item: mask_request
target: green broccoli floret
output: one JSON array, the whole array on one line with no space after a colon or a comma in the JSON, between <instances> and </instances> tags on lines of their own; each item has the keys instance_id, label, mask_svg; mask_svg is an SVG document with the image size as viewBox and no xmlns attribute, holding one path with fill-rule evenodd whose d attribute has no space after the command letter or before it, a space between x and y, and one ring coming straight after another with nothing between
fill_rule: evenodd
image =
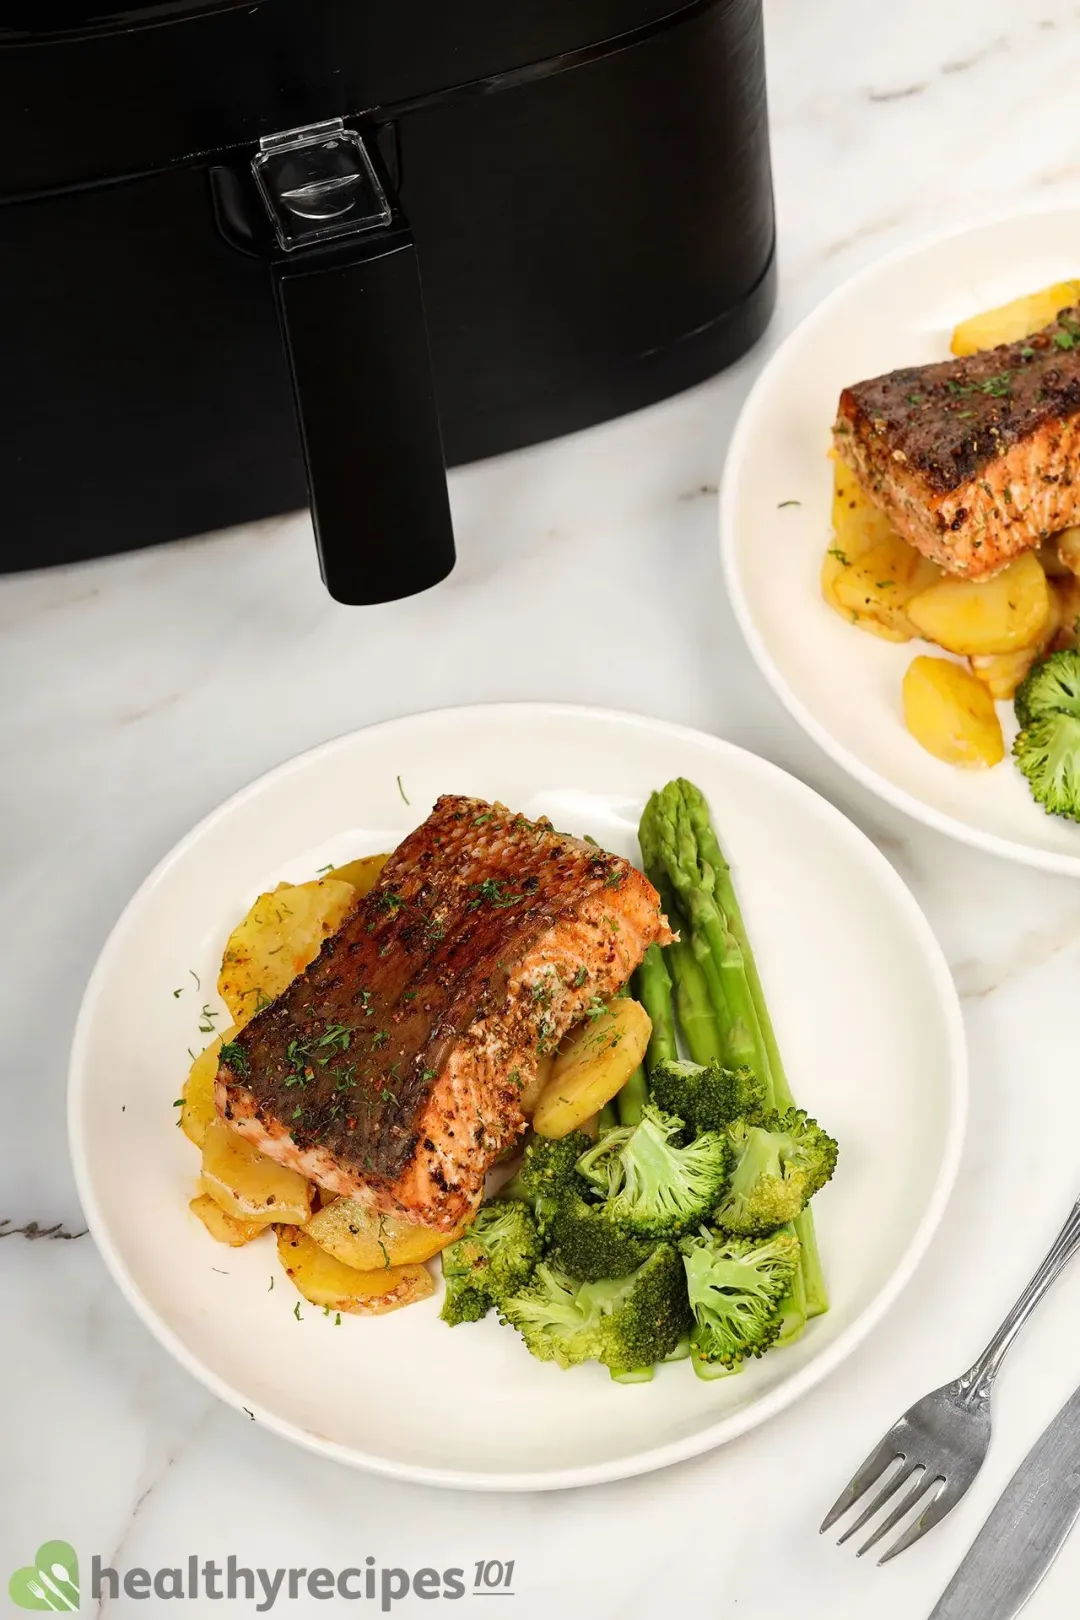
<instances>
[{"instance_id":1,"label":"green broccoli floret","mask_svg":"<svg viewBox=\"0 0 1080 1620\"><path fill-rule=\"evenodd\" d=\"M1047 813L1080 821L1080 716L1057 710L1038 715L1030 721L1014 740L1013 753L1017 766L1028 782L1032 795Z\"/></svg>"},{"instance_id":2,"label":"green broccoli floret","mask_svg":"<svg viewBox=\"0 0 1080 1620\"><path fill-rule=\"evenodd\" d=\"M492 1304L520 1290L531 1278L542 1253L538 1228L527 1204L514 1200L500 1200L483 1205L466 1233L442 1251L441 1260L446 1289L441 1316L450 1326L481 1319Z\"/></svg>"},{"instance_id":3,"label":"green broccoli floret","mask_svg":"<svg viewBox=\"0 0 1080 1620\"><path fill-rule=\"evenodd\" d=\"M1018 723L1023 729L1044 715L1061 712L1080 719L1080 652L1072 648L1055 652L1035 663L1017 689L1014 698L1014 707Z\"/></svg>"},{"instance_id":4,"label":"green broccoli floret","mask_svg":"<svg viewBox=\"0 0 1080 1620\"><path fill-rule=\"evenodd\" d=\"M691 1355L699 1362L734 1368L746 1358L761 1356L778 1340L784 1323L782 1304L792 1285L801 1256L798 1239L789 1231L780 1231L765 1239L736 1238L703 1230L700 1235L682 1241L688 1299L694 1322L691 1332Z\"/></svg>"},{"instance_id":5,"label":"green broccoli floret","mask_svg":"<svg viewBox=\"0 0 1080 1620\"><path fill-rule=\"evenodd\" d=\"M615 1225L638 1237L661 1237L675 1235L701 1222L717 1203L726 1184L731 1154L725 1137L717 1133L703 1133L687 1146L679 1146L683 1122L648 1104L638 1125L611 1131L579 1161L579 1170L606 1197L603 1207Z\"/></svg>"},{"instance_id":6,"label":"green broccoli floret","mask_svg":"<svg viewBox=\"0 0 1080 1620\"><path fill-rule=\"evenodd\" d=\"M637 1269L648 1256L654 1245L650 1240L627 1235L610 1218L603 1206L587 1203L584 1198L575 1195L560 1203L548 1223L546 1235L549 1258L554 1266L574 1279L590 1282L608 1278L620 1278Z\"/></svg>"},{"instance_id":7,"label":"green broccoli floret","mask_svg":"<svg viewBox=\"0 0 1080 1620\"><path fill-rule=\"evenodd\" d=\"M670 1245L659 1245L638 1269L625 1278L580 1283L546 1262L538 1266L530 1286L502 1303L502 1318L518 1330L531 1354L541 1360L554 1361L565 1368L596 1359L615 1371L645 1369L673 1352L690 1323L684 1268L679 1253Z\"/></svg>"},{"instance_id":8,"label":"green broccoli floret","mask_svg":"<svg viewBox=\"0 0 1080 1620\"><path fill-rule=\"evenodd\" d=\"M530 1206L542 1234L557 1205L566 1198L582 1194L584 1186L577 1172L578 1161L593 1145L586 1133L575 1131L557 1140L532 1134L527 1142L521 1164L513 1177L500 1192L499 1197L521 1200Z\"/></svg>"},{"instance_id":9,"label":"green broccoli floret","mask_svg":"<svg viewBox=\"0 0 1080 1620\"><path fill-rule=\"evenodd\" d=\"M767 1097L766 1084L749 1068L726 1069L716 1062L707 1066L683 1059L668 1059L656 1065L650 1076L650 1086L654 1100L660 1109L683 1120L696 1133L722 1130L729 1122L765 1108Z\"/></svg>"},{"instance_id":10,"label":"green broccoli floret","mask_svg":"<svg viewBox=\"0 0 1080 1620\"><path fill-rule=\"evenodd\" d=\"M795 1219L811 1198L832 1176L837 1160L838 1144L802 1111L793 1109L781 1115L774 1112L733 1122L726 1130L735 1160L726 1194L714 1213L715 1223L734 1235L762 1236Z\"/></svg>"}]
</instances>

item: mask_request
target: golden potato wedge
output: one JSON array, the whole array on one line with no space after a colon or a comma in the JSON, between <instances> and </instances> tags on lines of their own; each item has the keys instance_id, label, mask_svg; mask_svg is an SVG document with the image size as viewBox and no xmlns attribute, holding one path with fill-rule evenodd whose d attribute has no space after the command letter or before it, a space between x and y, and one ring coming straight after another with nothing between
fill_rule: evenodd
<instances>
[{"instance_id":1,"label":"golden potato wedge","mask_svg":"<svg viewBox=\"0 0 1080 1620\"><path fill-rule=\"evenodd\" d=\"M267 1230L267 1223L241 1220L227 1213L214 1199L203 1192L189 1202L189 1208L203 1224L210 1236L220 1243L235 1247L245 1246Z\"/></svg>"},{"instance_id":2,"label":"golden potato wedge","mask_svg":"<svg viewBox=\"0 0 1080 1620\"><path fill-rule=\"evenodd\" d=\"M1018 687L1036 660L1045 654L1061 627L1063 594L1056 580L1051 583L1049 598L1049 617L1037 644L1011 653L972 656L969 660L973 674L984 683L995 701L1007 701L1012 699Z\"/></svg>"},{"instance_id":3,"label":"golden potato wedge","mask_svg":"<svg viewBox=\"0 0 1080 1620\"><path fill-rule=\"evenodd\" d=\"M1004 744L1000 722L990 692L968 669L951 661L924 655L914 658L903 679L903 705L906 727L922 747L937 758L954 765L982 769L994 766L1004 757Z\"/></svg>"},{"instance_id":4,"label":"golden potato wedge","mask_svg":"<svg viewBox=\"0 0 1080 1620\"><path fill-rule=\"evenodd\" d=\"M1054 537L1052 544L1061 565L1073 575L1080 576L1080 527L1070 527L1062 531Z\"/></svg>"},{"instance_id":5,"label":"golden potato wedge","mask_svg":"<svg viewBox=\"0 0 1080 1620\"><path fill-rule=\"evenodd\" d=\"M217 989L238 1026L243 1026L260 1010L280 995L292 980L317 956L325 939L339 928L349 911L358 903L357 889L352 883L327 876L299 885L280 884L275 891L261 894L230 936L223 957Z\"/></svg>"},{"instance_id":6,"label":"golden potato wedge","mask_svg":"<svg viewBox=\"0 0 1080 1620\"><path fill-rule=\"evenodd\" d=\"M349 882L361 897L367 894L374 886L383 868L389 859L389 854L378 854L359 858L340 867L331 869L325 876L332 880Z\"/></svg>"},{"instance_id":7,"label":"golden potato wedge","mask_svg":"<svg viewBox=\"0 0 1080 1620\"><path fill-rule=\"evenodd\" d=\"M434 1289L434 1278L423 1264L411 1264L364 1272L344 1264L322 1248L297 1226L283 1225L277 1231L278 1253L285 1271L303 1297L313 1304L329 1311L362 1314L378 1314L388 1312L430 1296Z\"/></svg>"},{"instance_id":8,"label":"golden potato wedge","mask_svg":"<svg viewBox=\"0 0 1080 1620\"><path fill-rule=\"evenodd\" d=\"M1050 594L1047 579L1035 555L1029 551L1014 559L1002 572L983 582L947 577L913 597L906 603L906 613L920 635L955 654L966 656L1008 653L1039 643L1050 617Z\"/></svg>"},{"instance_id":9,"label":"golden potato wedge","mask_svg":"<svg viewBox=\"0 0 1080 1620\"><path fill-rule=\"evenodd\" d=\"M181 1092L183 1103L180 1116L182 1129L192 1143L201 1149L210 1123L218 1117L214 1100L214 1090L221 1046L229 1042L238 1031L239 1026L232 1026L213 1041L195 1058Z\"/></svg>"},{"instance_id":10,"label":"golden potato wedge","mask_svg":"<svg viewBox=\"0 0 1080 1620\"><path fill-rule=\"evenodd\" d=\"M305 1222L304 1230L313 1241L344 1264L361 1271L372 1271L400 1265L424 1262L461 1236L461 1229L451 1232L439 1232L376 1213L355 1199L339 1197Z\"/></svg>"},{"instance_id":11,"label":"golden potato wedge","mask_svg":"<svg viewBox=\"0 0 1080 1620\"><path fill-rule=\"evenodd\" d=\"M618 1092L643 1059L651 1032L651 1021L645 1009L631 997L617 997L578 1030L558 1054L550 1081L537 1103L531 1124L539 1135L559 1139L588 1121Z\"/></svg>"},{"instance_id":12,"label":"golden potato wedge","mask_svg":"<svg viewBox=\"0 0 1080 1620\"><path fill-rule=\"evenodd\" d=\"M972 317L960 323L953 331L950 347L954 355L963 356L1017 341L1038 332L1052 321L1064 309L1076 304L1080 297L1080 279L1060 282Z\"/></svg>"},{"instance_id":13,"label":"golden potato wedge","mask_svg":"<svg viewBox=\"0 0 1080 1620\"><path fill-rule=\"evenodd\" d=\"M848 621L884 639L899 642L910 640L916 633L906 611L906 603L942 579L942 570L920 554L893 531L889 536L854 559L842 563L831 553L826 555L823 572L823 590L827 601Z\"/></svg>"},{"instance_id":14,"label":"golden potato wedge","mask_svg":"<svg viewBox=\"0 0 1080 1620\"><path fill-rule=\"evenodd\" d=\"M203 1144L200 1189L214 1199L225 1212L241 1220L267 1223L279 1221L301 1224L309 1219L311 1207L311 1185L303 1176L260 1153L256 1147L234 1131L218 1117L207 1126Z\"/></svg>"},{"instance_id":15,"label":"golden potato wedge","mask_svg":"<svg viewBox=\"0 0 1080 1620\"><path fill-rule=\"evenodd\" d=\"M833 459L833 492L831 516L833 535L832 550L838 562L855 561L865 552L890 539L896 532L886 514L872 502L847 464L837 456Z\"/></svg>"},{"instance_id":16,"label":"golden potato wedge","mask_svg":"<svg viewBox=\"0 0 1080 1620\"><path fill-rule=\"evenodd\" d=\"M553 1053L543 1053L538 1056L535 1076L523 1086L520 1100L522 1111L527 1119L531 1119L539 1099L550 1082L557 1056Z\"/></svg>"}]
</instances>

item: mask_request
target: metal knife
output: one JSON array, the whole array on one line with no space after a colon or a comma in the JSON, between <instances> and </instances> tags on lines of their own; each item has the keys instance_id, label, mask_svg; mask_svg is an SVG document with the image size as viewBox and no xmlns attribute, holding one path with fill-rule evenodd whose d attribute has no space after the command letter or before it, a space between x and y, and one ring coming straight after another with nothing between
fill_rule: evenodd
<instances>
[{"instance_id":1,"label":"metal knife","mask_svg":"<svg viewBox=\"0 0 1080 1620\"><path fill-rule=\"evenodd\" d=\"M1014 1474L931 1615L929 1620L1013 1620L1030 1598L1058 1554L1080 1514L1080 1388L1055 1416Z\"/></svg>"}]
</instances>

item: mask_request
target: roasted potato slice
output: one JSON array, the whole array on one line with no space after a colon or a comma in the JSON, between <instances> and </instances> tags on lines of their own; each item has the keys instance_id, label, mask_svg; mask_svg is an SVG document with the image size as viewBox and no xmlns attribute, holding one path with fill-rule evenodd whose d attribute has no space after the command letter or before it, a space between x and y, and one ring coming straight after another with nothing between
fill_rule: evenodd
<instances>
[{"instance_id":1,"label":"roasted potato slice","mask_svg":"<svg viewBox=\"0 0 1080 1620\"><path fill-rule=\"evenodd\" d=\"M1010 653L1039 643L1051 616L1049 584L1036 556L1029 551L1014 559L1002 572L983 582L947 577L907 601L905 611L920 635L955 654L966 656Z\"/></svg>"},{"instance_id":2,"label":"roasted potato slice","mask_svg":"<svg viewBox=\"0 0 1080 1620\"><path fill-rule=\"evenodd\" d=\"M344 1264L317 1244L297 1226L284 1225L277 1228L278 1253L285 1271L303 1297L313 1304L329 1311L368 1314L385 1313L430 1296L434 1289L434 1278L423 1264L404 1265L372 1271L362 1271Z\"/></svg>"},{"instance_id":3,"label":"roasted potato slice","mask_svg":"<svg viewBox=\"0 0 1080 1620\"><path fill-rule=\"evenodd\" d=\"M539 1099L531 1122L537 1134L558 1139L587 1122L618 1092L643 1059L651 1032L651 1021L643 1006L629 997L617 997L574 1033L558 1054L550 1082Z\"/></svg>"},{"instance_id":4,"label":"roasted potato slice","mask_svg":"<svg viewBox=\"0 0 1080 1620\"><path fill-rule=\"evenodd\" d=\"M1004 756L1004 743L999 719L988 688L965 667L947 660L924 655L914 658L903 679L903 704L906 729L933 756L953 765L979 769L995 766Z\"/></svg>"},{"instance_id":5,"label":"roasted potato slice","mask_svg":"<svg viewBox=\"0 0 1080 1620\"><path fill-rule=\"evenodd\" d=\"M942 579L942 569L925 559L894 531L889 537L853 559L842 562L831 553L826 555L823 571L823 591L829 604L848 621L884 639L900 642L912 639L916 632L906 612L906 603Z\"/></svg>"},{"instance_id":6,"label":"roasted potato slice","mask_svg":"<svg viewBox=\"0 0 1080 1620\"><path fill-rule=\"evenodd\" d=\"M350 910L359 902L355 884L327 876L299 885L281 884L272 892L261 894L227 941L217 988L237 1025L242 1026L283 992L290 982L317 956L325 939L339 928Z\"/></svg>"},{"instance_id":7,"label":"roasted potato slice","mask_svg":"<svg viewBox=\"0 0 1080 1620\"><path fill-rule=\"evenodd\" d=\"M970 662L972 671L987 687L995 701L1007 701L1012 699L1019 685L1037 659L1047 651L1061 627L1063 591L1058 580L1051 582L1049 597L1050 612L1046 626L1037 644L1011 653L972 656Z\"/></svg>"},{"instance_id":8,"label":"roasted potato slice","mask_svg":"<svg viewBox=\"0 0 1080 1620\"><path fill-rule=\"evenodd\" d=\"M267 1230L267 1222L241 1220L229 1214L210 1196L203 1192L189 1202L189 1210L198 1217L214 1241L234 1247L244 1246Z\"/></svg>"},{"instance_id":9,"label":"roasted potato slice","mask_svg":"<svg viewBox=\"0 0 1080 1620\"><path fill-rule=\"evenodd\" d=\"M238 1031L239 1026L233 1026L212 1041L195 1059L182 1089L181 1127L192 1143L201 1149L210 1123L218 1117L214 1099L214 1090L221 1046L229 1042Z\"/></svg>"},{"instance_id":10,"label":"roasted potato slice","mask_svg":"<svg viewBox=\"0 0 1080 1620\"><path fill-rule=\"evenodd\" d=\"M344 1264L361 1271L374 1271L400 1265L422 1262L432 1257L461 1235L461 1231L439 1232L376 1213L358 1200L340 1196L305 1222L304 1230L313 1241Z\"/></svg>"},{"instance_id":11,"label":"roasted potato slice","mask_svg":"<svg viewBox=\"0 0 1080 1620\"><path fill-rule=\"evenodd\" d=\"M240 1220L267 1223L280 1221L301 1224L309 1219L311 1207L311 1185L303 1176L269 1158L216 1117L208 1126L204 1137L200 1189L214 1199L226 1213Z\"/></svg>"},{"instance_id":12,"label":"roasted potato slice","mask_svg":"<svg viewBox=\"0 0 1080 1620\"><path fill-rule=\"evenodd\" d=\"M833 535L832 551L841 554L836 560L856 561L862 554L893 537L896 532L885 512L871 501L853 472L838 455L833 460L833 492L831 516Z\"/></svg>"},{"instance_id":13,"label":"roasted potato slice","mask_svg":"<svg viewBox=\"0 0 1080 1620\"><path fill-rule=\"evenodd\" d=\"M1036 333L1053 321L1062 310L1076 304L1080 298L1080 280L1069 280L1053 284L1037 292L1023 296L963 321L954 329L950 347L954 355L963 356L1017 341Z\"/></svg>"},{"instance_id":14,"label":"roasted potato slice","mask_svg":"<svg viewBox=\"0 0 1080 1620\"><path fill-rule=\"evenodd\" d=\"M378 854L359 858L340 867L334 868L325 875L331 880L349 882L361 897L367 894L374 886L383 868L389 859L389 854Z\"/></svg>"}]
</instances>

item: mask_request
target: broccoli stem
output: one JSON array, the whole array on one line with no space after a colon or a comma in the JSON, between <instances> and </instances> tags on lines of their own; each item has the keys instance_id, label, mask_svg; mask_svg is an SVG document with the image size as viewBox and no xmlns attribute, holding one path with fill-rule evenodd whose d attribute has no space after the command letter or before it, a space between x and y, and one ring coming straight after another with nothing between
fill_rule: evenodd
<instances>
[{"instance_id":1,"label":"broccoli stem","mask_svg":"<svg viewBox=\"0 0 1080 1620\"><path fill-rule=\"evenodd\" d=\"M761 1048L757 1062L750 1063L769 1088L769 1105L783 1112L795 1106L754 956L728 864L715 833L704 798L693 784L683 780L669 786L678 788L703 867L710 876L715 903L725 918L727 932L738 947L743 979L755 1010ZM793 1223L802 1247L800 1264L807 1318L822 1314L828 1310L828 1295L816 1236L813 1213L808 1207Z\"/></svg>"},{"instance_id":2,"label":"broccoli stem","mask_svg":"<svg viewBox=\"0 0 1080 1620\"><path fill-rule=\"evenodd\" d=\"M803 1333L808 1317L807 1283L803 1267L804 1254L800 1248L800 1262L790 1291L781 1303L783 1327L776 1343L783 1345L792 1343ZM787 1229L797 1236L797 1229L794 1223Z\"/></svg>"},{"instance_id":3,"label":"broccoli stem","mask_svg":"<svg viewBox=\"0 0 1080 1620\"><path fill-rule=\"evenodd\" d=\"M620 1122L619 1113L614 1102L610 1101L602 1107L597 1117L597 1123L598 1135L617 1126Z\"/></svg>"},{"instance_id":4,"label":"broccoli stem","mask_svg":"<svg viewBox=\"0 0 1080 1620\"><path fill-rule=\"evenodd\" d=\"M817 1239L813 1211L808 1207L802 1211L793 1224L801 1245L800 1271L804 1284L806 1300L806 1315L808 1319L827 1313L829 1306L829 1298Z\"/></svg>"},{"instance_id":5,"label":"broccoli stem","mask_svg":"<svg viewBox=\"0 0 1080 1620\"><path fill-rule=\"evenodd\" d=\"M610 1369L610 1376L612 1380L623 1384L634 1384L652 1381L655 1374L655 1366L651 1365L642 1368L622 1370Z\"/></svg>"}]
</instances>

